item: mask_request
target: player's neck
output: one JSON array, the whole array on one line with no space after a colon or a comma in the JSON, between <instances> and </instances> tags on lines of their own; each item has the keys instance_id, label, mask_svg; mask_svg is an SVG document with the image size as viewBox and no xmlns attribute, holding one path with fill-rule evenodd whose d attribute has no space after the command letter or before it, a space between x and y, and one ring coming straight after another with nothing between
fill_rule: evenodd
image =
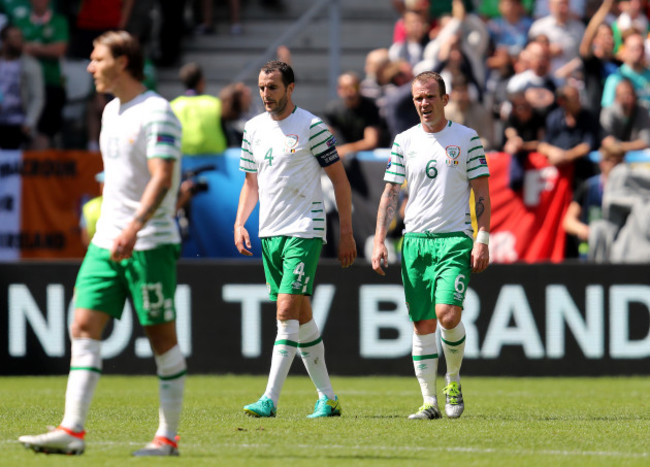
<instances>
[{"instance_id":1,"label":"player's neck","mask_svg":"<svg viewBox=\"0 0 650 467\"><path fill-rule=\"evenodd\" d=\"M122 104L124 104L132 100L144 92L146 88L141 82L131 78L126 79L118 86L114 90L114 95L119 99Z\"/></svg>"},{"instance_id":2,"label":"player's neck","mask_svg":"<svg viewBox=\"0 0 650 467\"><path fill-rule=\"evenodd\" d=\"M422 122L422 127L426 133L437 133L441 131L446 127L448 122L447 119L444 118L436 122L433 122L429 124Z\"/></svg>"},{"instance_id":3,"label":"player's neck","mask_svg":"<svg viewBox=\"0 0 650 467\"><path fill-rule=\"evenodd\" d=\"M294 112L297 107L297 106L290 101L289 101L286 106L284 110L282 112L278 114L270 113L269 114L273 120L277 121L281 121L287 118Z\"/></svg>"}]
</instances>

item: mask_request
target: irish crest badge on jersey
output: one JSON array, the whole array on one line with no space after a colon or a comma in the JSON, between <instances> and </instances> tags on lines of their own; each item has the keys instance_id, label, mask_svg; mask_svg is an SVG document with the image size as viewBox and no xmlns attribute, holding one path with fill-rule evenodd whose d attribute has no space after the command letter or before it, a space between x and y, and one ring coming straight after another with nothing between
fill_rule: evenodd
<instances>
[{"instance_id":1,"label":"irish crest badge on jersey","mask_svg":"<svg viewBox=\"0 0 650 467\"><path fill-rule=\"evenodd\" d=\"M298 145L299 139L298 135L290 134L289 134L285 136L285 148L288 153L293 154L296 152L296 149Z\"/></svg>"},{"instance_id":2,"label":"irish crest badge on jersey","mask_svg":"<svg viewBox=\"0 0 650 467\"><path fill-rule=\"evenodd\" d=\"M460 147L454 145L450 145L445 148L447 157L446 162L447 166L458 166L459 163L458 158L461 152Z\"/></svg>"}]
</instances>

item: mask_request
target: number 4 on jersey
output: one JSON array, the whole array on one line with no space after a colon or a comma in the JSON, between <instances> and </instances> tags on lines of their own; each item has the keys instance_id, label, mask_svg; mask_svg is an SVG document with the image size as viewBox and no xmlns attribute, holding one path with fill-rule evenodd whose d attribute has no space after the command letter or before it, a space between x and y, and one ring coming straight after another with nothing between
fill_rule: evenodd
<instances>
[{"instance_id":1,"label":"number 4 on jersey","mask_svg":"<svg viewBox=\"0 0 650 467\"><path fill-rule=\"evenodd\" d=\"M268 160L269 164L269 166L272 166L273 157L272 154L272 148L269 148L264 157L265 160Z\"/></svg>"}]
</instances>

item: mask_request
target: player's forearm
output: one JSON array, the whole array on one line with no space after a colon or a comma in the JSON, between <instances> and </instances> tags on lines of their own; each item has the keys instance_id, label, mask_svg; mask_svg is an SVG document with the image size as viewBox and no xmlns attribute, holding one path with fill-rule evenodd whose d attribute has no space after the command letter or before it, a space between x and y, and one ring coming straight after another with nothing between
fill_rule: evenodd
<instances>
[{"instance_id":1,"label":"player's forearm","mask_svg":"<svg viewBox=\"0 0 650 467\"><path fill-rule=\"evenodd\" d=\"M257 204L259 197L257 186L253 183L247 177L242 188L240 195L236 217L235 224L234 223L235 228L243 227Z\"/></svg>"},{"instance_id":2,"label":"player's forearm","mask_svg":"<svg viewBox=\"0 0 650 467\"><path fill-rule=\"evenodd\" d=\"M478 231L483 231L490 232L491 210L491 204L489 192L488 177L482 177L472 182L472 188L474 192L475 213L478 229Z\"/></svg>"},{"instance_id":3,"label":"player's forearm","mask_svg":"<svg viewBox=\"0 0 650 467\"><path fill-rule=\"evenodd\" d=\"M346 177L344 180L340 180L332 181L338 212L340 227L340 235L352 233L352 211L351 188Z\"/></svg>"},{"instance_id":4,"label":"player's forearm","mask_svg":"<svg viewBox=\"0 0 650 467\"><path fill-rule=\"evenodd\" d=\"M377 216L375 235L375 242L383 243L387 235L389 225L391 224L397 210L400 186L396 184L388 183L385 188L380 200Z\"/></svg>"},{"instance_id":5,"label":"player's forearm","mask_svg":"<svg viewBox=\"0 0 650 467\"><path fill-rule=\"evenodd\" d=\"M153 176L150 180L145 189L134 217L130 222L129 227L137 232L142 229L153 216L169 192L171 185L171 180L163 176Z\"/></svg>"}]
</instances>

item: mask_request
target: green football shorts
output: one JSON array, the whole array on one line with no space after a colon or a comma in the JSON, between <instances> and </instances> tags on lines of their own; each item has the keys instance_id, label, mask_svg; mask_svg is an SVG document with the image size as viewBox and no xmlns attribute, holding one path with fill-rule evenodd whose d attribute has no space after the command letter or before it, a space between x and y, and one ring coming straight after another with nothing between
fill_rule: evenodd
<instances>
[{"instance_id":1,"label":"green football shorts","mask_svg":"<svg viewBox=\"0 0 650 467\"><path fill-rule=\"evenodd\" d=\"M174 298L177 277L176 264L180 254L180 245L174 244L163 245L151 250L134 251L131 258L118 262L110 261L110 251L91 244L82 263L75 285L75 307L104 312L117 319L121 317L126 299L130 295L140 323L144 326L159 324L174 321L176 317Z\"/></svg>"},{"instance_id":2,"label":"green football shorts","mask_svg":"<svg viewBox=\"0 0 650 467\"><path fill-rule=\"evenodd\" d=\"M402 251L402 265L401 272L407 306L409 310L409 316L412 321L419 321L429 319L436 319L435 304L448 304L462 307L466 291L469 284L471 270L470 261L473 240L462 232L437 234L419 233L405 233Z\"/></svg>"},{"instance_id":3,"label":"green football shorts","mask_svg":"<svg viewBox=\"0 0 650 467\"><path fill-rule=\"evenodd\" d=\"M282 236L261 238L264 269L270 299L276 302L278 294L312 295L315 275L323 243L322 238L305 238Z\"/></svg>"}]
</instances>

